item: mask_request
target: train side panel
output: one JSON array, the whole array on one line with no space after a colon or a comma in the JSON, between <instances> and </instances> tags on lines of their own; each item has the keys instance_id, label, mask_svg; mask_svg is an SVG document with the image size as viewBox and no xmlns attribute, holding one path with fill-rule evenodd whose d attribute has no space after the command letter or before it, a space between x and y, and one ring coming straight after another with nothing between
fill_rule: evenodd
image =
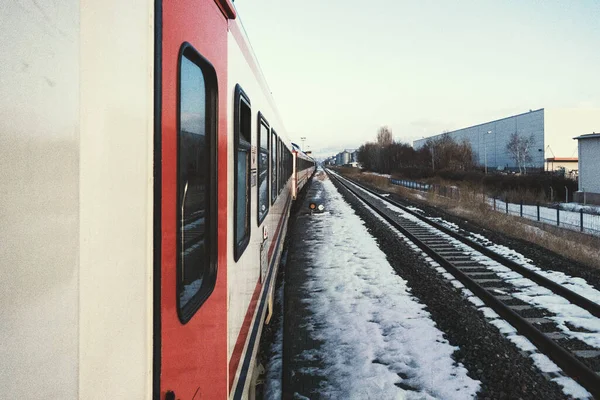
<instances>
[{"instance_id":1,"label":"train side panel","mask_svg":"<svg viewBox=\"0 0 600 400\"><path fill-rule=\"evenodd\" d=\"M228 130L229 136L228 158L230 162L228 170L228 181L231 188L228 199L230 218L228 229L228 311L228 342L230 398L246 398L253 390L251 383L254 375L254 364L264 320L269 310L269 299L272 295L272 289L287 227L287 220L291 203L291 180L289 176L285 177L281 185L277 185L277 196L275 202L271 201L272 186L274 182L272 178L272 131L276 132L281 141L280 152L289 152L285 131L266 85L239 21L230 21L230 31L228 43L229 76L228 99L230 106ZM269 157L267 178L268 212L264 220L259 223L257 202L260 173L256 171L255 185L250 187L250 237L247 245L237 260L235 254L235 194L234 181L236 170L234 141L236 94L238 89L242 89L250 104L251 146L256 162L252 163L252 168L258 168L260 152L258 148L259 112L269 126Z\"/></svg>"},{"instance_id":2,"label":"train side panel","mask_svg":"<svg viewBox=\"0 0 600 400\"><path fill-rule=\"evenodd\" d=\"M0 102L2 217L0 265L3 288L0 295L0 353L3 361L0 387L14 398L149 398L151 393L152 347L152 202L152 60L154 27L152 23L153 1L128 3L111 1L80 6L79 2L32 3L9 1L3 4L4 19L0 27L3 59L0 69L4 87Z\"/></svg>"},{"instance_id":3,"label":"train side panel","mask_svg":"<svg viewBox=\"0 0 600 400\"><path fill-rule=\"evenodd\" d=\"M81 22L80 145L79 177L80 231L80 295L79 398L92 399L121 398L150 398L152 377L152 195L153 107L154 103L153 78L154 27L151 22L154 6L152 1L128 2L110 0L83 4L80 13Z\"/></svg>"},{"instance_id":4,"label":"train side panel","mask_svg":"<svg viewBox=\"0 0 600 400\"><path fill-rule=\"evenodd\" d=\"M293 172L293 198L296 199L297 195L301 191L308 181L313 174L315 170L316 165L314 159L313 159L302 152L294 149L293 154L294 165Z\"/></svg>"},{"instance_id":5,"label":"train side panel","mask_svg":"<svg viewBox=\"0 0 600 400\"><path fill-rule=\"evenodd\" d=\"M187 399L198 398L222 399L227 397L227 259L226 236L228 212L226 199L228 191L227 132L227 19L220 5L213 1L185 1L162 2L162 82L161 183L161 268L160 325L160 400L164 399L167 393L175 398ZM204 302L197 308L193 299L186 298L188 290L194 291L196 282L207 282L215 278ZM193 279L187 274L199 265L197 261L178 258L199 252L198 258L211 253L212 266ZM202 201L211 198L210 211L203 215L201 210L189 221L180 214L188 204ZM205 145L200 159L190 158L189 164L179 165L182 157L190 151L189 145ZM198 142L198 135L186 132L202 124L214 126L216 138L207 132ZM184 243L186 250L177 250L181 242L181 232L203 238L203 242ZM214 172L216 180L214 189L195 184L198 179L211 179ZM203 162L216 154L216 158L207 165ZM192 314L184 312L192 305ZM197 162L205 166L198 170Z\"/></svg>"},{"instance_id":6,"label":"train side panel","mask_svg":"<svg viewBox=\"0 0 600 400\"><path fill-rule=\"evenodd\" d=\"M4 396L18 398L76 398L78 393L79 263L79 103L79 58L80 52L79 1L58 2L55 6L9 1L2 2L0 37L2 94L0 98L0 189L1 193L0 220L0 272L2 287L0 294L0 355L1 360L0 385Z\"/></svg>"}]
</instances>

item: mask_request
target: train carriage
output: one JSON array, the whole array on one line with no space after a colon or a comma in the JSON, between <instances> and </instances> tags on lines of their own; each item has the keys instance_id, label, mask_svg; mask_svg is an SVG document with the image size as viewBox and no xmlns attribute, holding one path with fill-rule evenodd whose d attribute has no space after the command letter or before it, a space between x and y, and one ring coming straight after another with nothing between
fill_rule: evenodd
<instances>
[{"instance_id":1,"label":"train carriage","mask_svg":"<svg viewBox=\"0 0 600 400\"><path fill-rule=\"evenodd\" d=\"M291 202L308 175L294 170L300 156L293 148L232 3L227 0L133 1L23 3L15 0L4 4L5 19L0 28L4 61L0 65L4 88L0 103L2 218L0 266L3 285L0 313L2 371L0 385L15 398L155 399L246 398L253 396L254 363L263 324L271 311L274 280L282 249Z\"/></svg>"},{"instance_id":2,"label":"train carriage","mask_svg":"<svg viewBox=\"0 0 600 400\"><path fill-rule=\"evenodd\" d=\"M298 193L306 184L315 172L316 164L315 160L300 149L296 144L292 143L292 147L293 169L294 173L292 179L292 195L293 199L296 199Z\"/></svg>"}]
</instances>

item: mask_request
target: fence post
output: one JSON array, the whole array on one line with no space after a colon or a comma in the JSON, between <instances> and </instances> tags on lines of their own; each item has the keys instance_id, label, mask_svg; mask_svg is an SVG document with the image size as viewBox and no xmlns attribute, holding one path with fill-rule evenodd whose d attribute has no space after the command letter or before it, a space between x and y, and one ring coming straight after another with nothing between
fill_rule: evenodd
<instances>
[{"instance_id":1,"label":"fence post","mask_svg":"<svg viewBox=\"0 0 600 400\"><path fill-rule=\"evenodd\" d=\"M505 198L506 214L509 214L508 199L509 198Z\"/></svg>"},{"instance_id":2,"label":"fence post","mask_svg":"<svg viewBox=\"0 0 600 400\"><path fill-rule=\"evenodd\" d=\"M580 231L582 232L584 231L583 222L583 208L581 208L580 211Z\"/></svg>"},{"instance_id":3,"label":"fence post","mask_svg":"<svg viewBox=\"0 0 600 400\"><path fill-rule=\"evenodd\" d=\"M520 205L520 217L523 217L523 201L521 198Z\"/></svg>"},{"instance_id":4,"label":"fence post","mask_svg":"<svg viewBox=\"0 0 600 400\"><path fill-rule=\"evenodd\" d=\"M560 206L561 205L557 204L557 226L560 226Z\"/></svg>"},{"instance_id":5,"label":"fence post","mask_svg":"<svg viewBox=\"0 0 600 400\"><path fill-rule=\"evenodd\" d=\"M565 202L568 203L569 201L568 199L569 191L567 186L565 186L566 195L565 196Z\"/></svg>"},{"instance_id":6,"label":"fence post","mask_svg":"<svg viewBox=\"0 0 600 400\"><path fill-rule=\"evenodd\" d=\"M540 206L539 202L535 205L537 205L537 220L539 223L540 219Z\"/></svg>"},{"instance_id":7,"label":"fence post","mask_svg":"<svg viewBox=\"0 0 600 400\"><path fill-rule=\"evenodd\" d=\"M495 212L496 210L496 197L494 197L493 200L493 208Z\"/></svg>"}]
</instances>

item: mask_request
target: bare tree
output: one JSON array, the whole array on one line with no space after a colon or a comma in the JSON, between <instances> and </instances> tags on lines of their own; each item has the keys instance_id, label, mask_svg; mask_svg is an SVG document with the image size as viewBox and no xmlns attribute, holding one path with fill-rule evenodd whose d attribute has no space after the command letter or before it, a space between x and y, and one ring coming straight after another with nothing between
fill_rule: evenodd
<instances>
[{"instance_id":1,"label":"bare tree","mask_svg":"<svg viewBox=\"0 0 600 400\"><path fill-rule=\"evenodd\" d=\"M508 142L506 146L507 151L515 162L518 168L520 173L522 172L526 174L527 170L526 169L528 163L531 163L532 159L530 152L531 147L534 142L534 137L532 133L529 137L525 137L519 136L515 131L510 137Z\"/></svg>"},{"instance_id":2,"label":"bare tree","mask_svg":"<svg viewBox=\"0 0 600 400\"><path fill-rule=\"evenodd\" d=\"M426 143L425 147L431 155L432 170L468 170L472 168L474 164L473 152L469 143L465 140L459 143L454 140L447 132L442 135L434 139L429 139Z\"/></svg>"},{"instance_id":3,"label":"bare tree","mask_svg":"<svg viewBox=\"0 0 600 400\"><path fill-rule=\"evenodd\" d=\"M377 143L381 146L388 146L392 144L393 142L393 137L391 129L387 126L382 126L384 127L379 128L377 135Z\"/></svg>"}]
</instances>

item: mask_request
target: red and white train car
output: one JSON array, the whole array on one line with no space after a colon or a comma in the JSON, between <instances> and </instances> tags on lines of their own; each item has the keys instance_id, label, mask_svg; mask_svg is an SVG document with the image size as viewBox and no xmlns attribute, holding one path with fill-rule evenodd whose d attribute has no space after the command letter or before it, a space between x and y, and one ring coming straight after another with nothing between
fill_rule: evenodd
<instances>
[{"instance_id":1,"label":"red and white train car","mask_svg":"<svg viewBox=\"0 0 600 400\"><path fill-rule=\"evenodd\" d=\"M314 169L314 161L304 155L301 172L279 115L243 29L229 0L175 0L25 2L8 0L2 6L0 77L3 89L0 98L0 186L2 190L0 242L0 321L0 387L13 398L108 399L238 399L252 397L255 355L269 307L292 199Z\"/></svg>"},{"instance_id":2,"label":"red and white train car","mask_svg":"<svg viewBox=\"0 0 600 400\"><path fill-rule=\"evenodd\" d=\"M315 160L304 152L294 143L292 143L293 174L292 179L292 195L293 199L296 199L297 195L308 182L314 173L315 171Z\"/></svg>"}]
</instances>

